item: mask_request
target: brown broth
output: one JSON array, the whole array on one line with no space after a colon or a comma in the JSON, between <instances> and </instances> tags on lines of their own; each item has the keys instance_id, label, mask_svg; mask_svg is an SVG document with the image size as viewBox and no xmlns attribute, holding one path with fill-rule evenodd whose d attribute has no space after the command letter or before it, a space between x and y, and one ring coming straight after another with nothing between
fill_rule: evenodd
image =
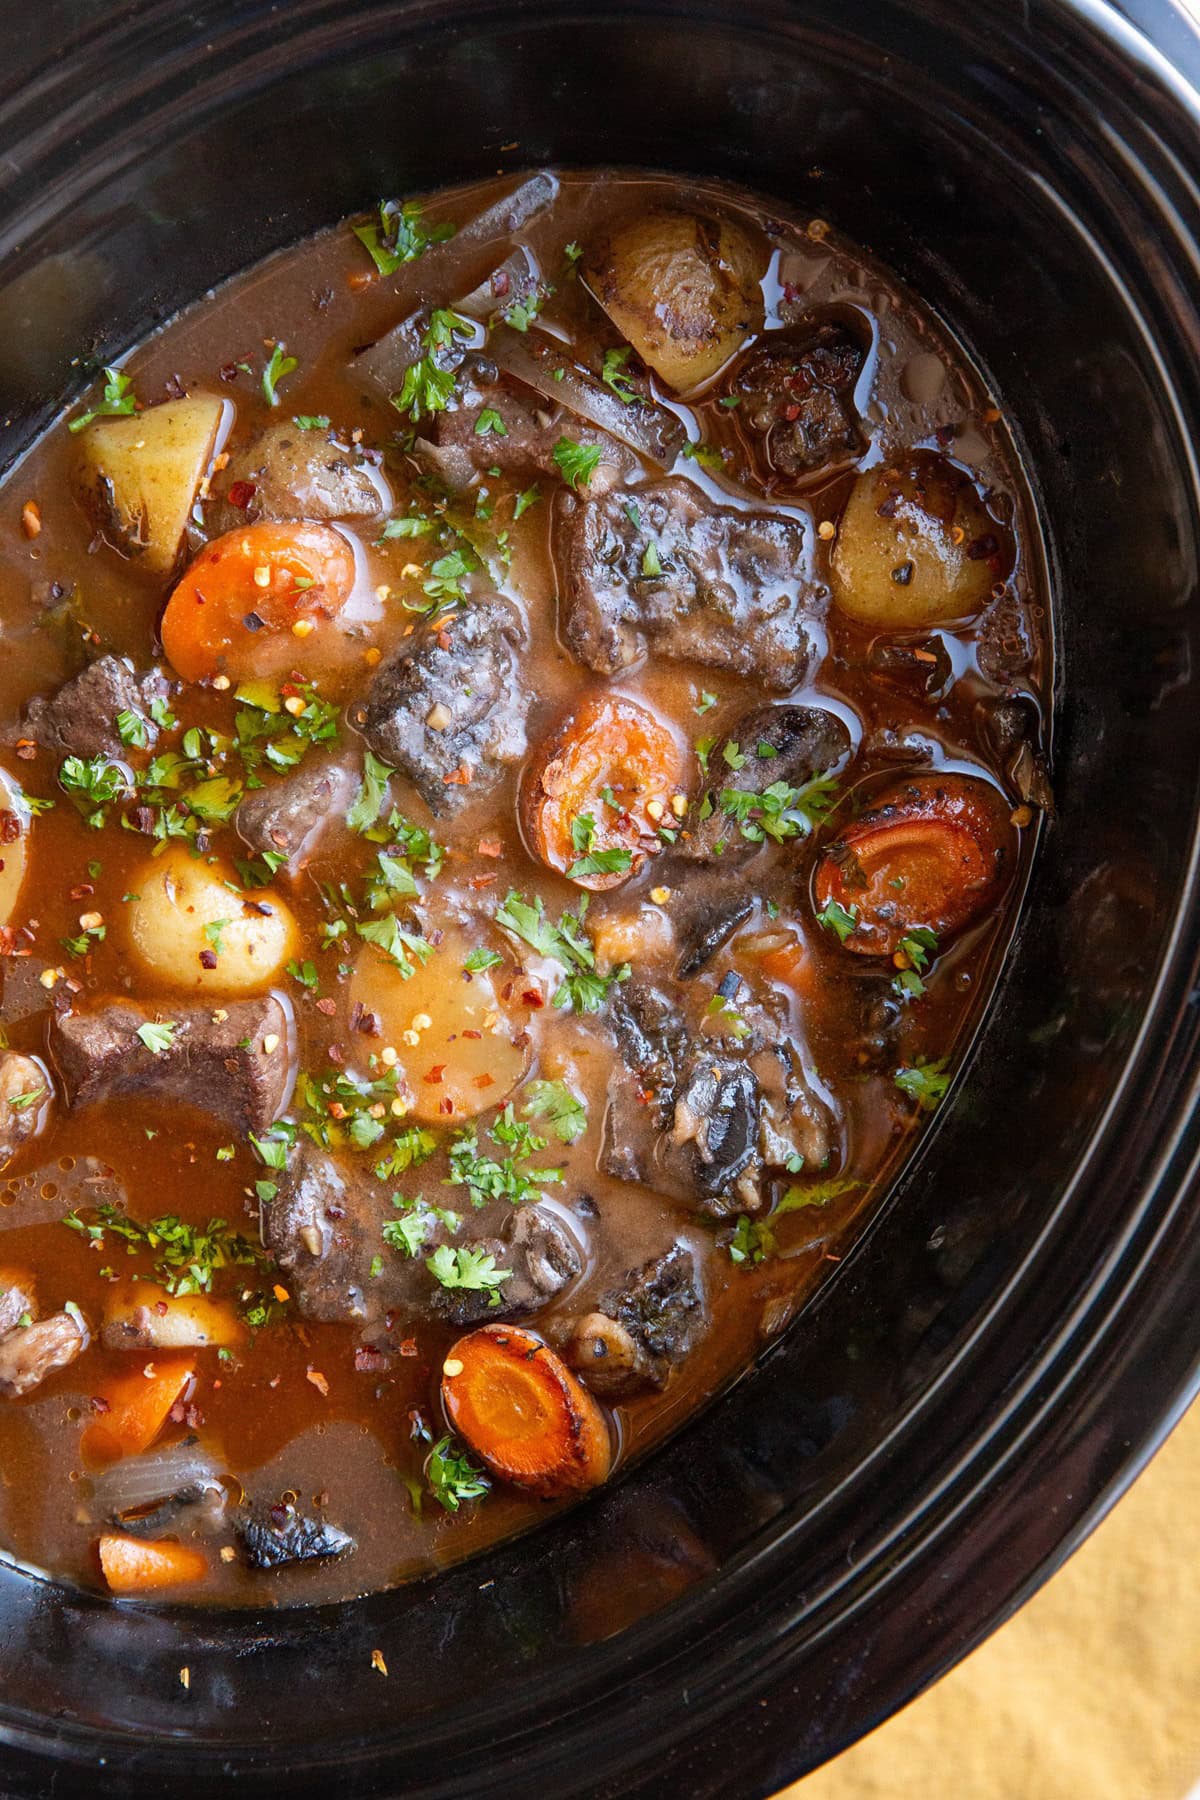
<instances>
[{"instance_id":1,"label":"brown broth","mask_svg":"<svg viewBox=\"0 0 1200 1800\"><path fill-rule=\"evenodd\" d=\"M937 701L873 679L867 657L877 634L829 612L827 652L800 694L842 710L860 744L846 782L867 792L912 763L910 734L920 734L935 766L1001 776L981 723L984 702L1048 691L1050 654L1033 509L1005 425L975 368L932 309L819 222L791 218L735 189L646 176L570 173L552 210L520 234L550 272L603 221L644 204L698 204L746 217L777 247L768 278L768 327L809 314L853 317L872 344L858 393L869 441L862 468L907 445L938 447L968 472L1013 533L1017 559L1000 599L968 629L938 628L956 673ZM578 1143L542 1153L565 1173L550 1198L568 1214L589 1258L580 1282L533 1325L549 1334L678 1234L702 1261L713 1327L667 1387L613 1408L622 1459L640 1455L731 1379L790 1320L847 1251L923 1125L888 1073L863 1071L857 989L866 971L811 921L811 843L764 853L791 857L793 906L777 923L801 933L816 972L814 1001L786 1000L791 1029L808 1050L840 1117L842 1197L780 1220L777 1252L756 1266L732 1262L723 1232L657 1194L599 1173L594 1161L610 1083L632 1079L595 1023L543 1008L534 1023L540 1072L570 1075L588 1102L589 1130ZM227 1362L204 1350L194 1418L223 1469L256 1494L291 1488L359 1540L352 1558L262 1574L214 1557L203 1599L258 1605L334 1600L431 1572L545 1516L546 1506L498 1483L484 1503L448 1516L426 1492L419 1514L410 1495L427 1453L416 1424L442 1434L437 1376L455 1332L424 1320L367 1335L388 1350L386 1370L356 1371L357 1328L284 1317ZM283 339L299 367L280 387L284 413L328 414L343 437L383 447L399 420L356 376L352 357L425 298L445 305L463 289L426 291L422 260L377 279L359 241L340 225L237 276L136 349L125 366L143 403L193 388L222 394L237 411L227 449L269 420L257 382L270 342ZM216 1216L255 1233L260 1166L228 1130L197 1112L140 1098L73 1112L62 1106L0 1178L0 1265L34 1270L44 1310L72 1302L96 1319L123 1247L95 1251L60 1219L95 1192L83 1178L108 1170L136 1219L172 1211L197 1226ZM72 493L76 438L56 423L0 486L0 718L16 719L30 694L55 689L78 665L81 638L148 664L167 587L98 542ZM118 823L92 831L56 786L53 757L19 760L11 747L1 757L12 782L58 803L31 826L30 863L15 924L29 925L33 956L7 959L3 1014L12 1047L44 1056L49 966L78 1003L145 989L122 926L123 900L147 862L148 842ZM23 1401L0 1401L0 1542L23 1561L88 1585L98 1582L80 1431L105 1380L130 1359L97 1343ZM462 918L488 943L487 914L510 886L541 897L555 918L579 893L528 855L515 826L516 774L434 832L450 848L445 871L430 891L433 922ZM569 657L556 634L549 484L512 532L505 590L529 618L529 743L534 746L580 687L603 684ZM1022 867L999 909L946 946L925 1000L905 1011L902 1056L959 1059L991 991L1025 881ZM319 950L320 880L358 879L376 847L341 832L289 894L333 1017L296 981L285 983L296 1018L299 1067L320 1070L330 1042L352 1047L340 950ZM402 569L425 552L407 539L379 546L358 533L366 618L337 666L317 672L323 694L347 703L366 676L365 652L388 652L411 622L394 596L415 590ZM687 737L723 734L762 693L723 671L651 661L612 684L669 717ZM762 495L734 411L707 400L692 408L696 436L731 452L722 477L688 462L679 469L717 496L724 477ZM808 522L807 543L820 579L828 552L815 526L838 517L856 469L840 468L785 499ZM772 924L762 907L696 981L708 993L729 967L762 984L755 958L737 943ZM492 182L431 197L428 216L461 223L506 190ZM394 1184L460 1205L439 1158ZM187 699L186 719L231 728L233 696L207 692ZM59 948L90 909L103 913L108 934L77 961ZM655 885L653 863L626 888L592 900L592 922ZM545 310L568 330L589 303L566 279ZM386 468L398 513L411 493L411 469L396 455ZM493 532L510 514L515 484L493 481ZM41 535L23 536L21 510L31 498L41 507ZM479 837L500 833L503 855L480 858ZM428 823L421 800L403 790L402 811ZM598 1218L579 1213L582 1195L596 1202ZM470 284L497 258L477 257Z\"/></svg>"}]
</instances>

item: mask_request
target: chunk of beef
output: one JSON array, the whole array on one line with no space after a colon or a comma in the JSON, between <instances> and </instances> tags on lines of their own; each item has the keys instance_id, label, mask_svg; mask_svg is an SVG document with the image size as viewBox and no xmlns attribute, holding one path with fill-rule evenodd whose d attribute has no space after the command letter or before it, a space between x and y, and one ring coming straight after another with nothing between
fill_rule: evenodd
<instances>
[{"instance_id":1,"label":"chunk of beef","mask_svg":"<svg viewBox=\"0 0 1200 1800\"><path fill-rule=\"evenodd\" d=\"M267 996L222 1006L217 1017L210 1008L171 1008L175 1029L168 1047L152 1052L137 1035L138 1029L157 1018L153 1009L115 1000L92 1013L76 1012L54 1018L50 1031L50 1048L72 1106L79 1106L136 1093L189 1104L222 1120L241 1133L263 1130L284 1109L293 1081L288 1015L278 998Z\"/></svg>"},{"instance_id":2,"label":"chunk of beef","mask_svg":"<svg viewBox=\"0 0 1200 1800\"><path fill-rule=\"evenodd\" d=\"M736 864L741 858L734 857L730 867L691 868L673 891L672 919L681 948L675 972L682 979L689 979L699 972L724 945L738 926L747 920L754 911L757 895L736 872ZM671 885L669 869L664 868L663 876L667 885Z\"/></svg>"},{"instance_id":3,"label":"chunk of beef","mask_svg":"<svg viewBox=\"0 0 1200 1800\"><path fill-rule=\"evenodd\" d=\"M233 819L240 836L253 852L287 856L282 870L294 878L314 854L320 839L328 829L344 821L345 814L355 795L359 779L356 769L342 761L311 756L290 776L245 794Z\"/></svg>"},{"instance_id":4,"label":"chunk of beef","mask_svg":"<svg viewBox=\"0 0 1200 1800\"><path fill-rule=\"evenodd\" d=\"M23 1318L33 1318L36 1314L36 1298L32 1280L24 1275L0 1270L0 1339L18 1327Z\"/></svg>"},{"instance_id":5,"label":"chunk of beef","mask_svg":"<svg viewBox=\"0 0 1200 1800\"><path fill-rule=\"evenodd\" d=\"M0 1053L0 1167L6 1165L23 1145L36 1135L45 1121L52 1096L51 1084L45 1068L34 1058L12 1051Z\"/></svg>"},{"instance_id":6,"label":"chunk of beef","mask_svg":"<svg viewBox=\"0 0 1200 1800\"><path fill-rule=\"evenodd\" d=\"M826 325L800 343L764 345L751 353L736 373L731 390L741 401L736 417L758 452L768 473L790 481L842 460L858 456L865 447L853 401L853 390L864 365L864 350L840 326Z\"/></svg>"},{"instance_id":7,"label":"chunk of beef","mask_svg":"<svg viewBox=\"0 0 1200 1800\"><path fill-rule=\"evenodd\" d=\"M138 674L126 660L105 654L67 682L51 697L38 696L28 705L23 730L56 755L73 754L84 758L122 756L127 752L116 723L119 714L129 712L141 720L147 744L153 744L159 734L150 713L151 701L167 698L171 690L167 676L154 669Z\"/></svg>"},{"instance_id":8,"label":"chunk of beef","mask_svg":"<svg viewBox=\"0 0 1200 1800\"><path fill-rule=\"evenodd\" d=\"M498 1290L495 1305L490 1292L437 1288L431 1293L431 1311L461 1328L489 1320L511 1320L535 1314L581 1273L580 1252L561 1222L547 1209L533 1205L521 1207L506 1220L499 1237L473 1241L468 1247L494 1257L496 1269L508 1272L509 1277Z\"/></svg>"},{"instance_id":9,"label":"chunk of beef","mask_svg":"<svg viewBox=\"0 0 1200 1800\"><path fill-rule=\"evenodd\" d=\"M565 436L578 445L599 447L601 456L588 481L589 494L599 494L635 474L639 465L632 452L605 432L587 424L561 406L538 402L530 390L519 394L486 358L473 358L463 368L456 404L433 416L429 456L450 488L462 489L478 475L494 469L523 483L541 476L560 483L562 474L554 460L554 448Z\"/></svg>"},{"instance_id":10,"label":"chunk of beef","mask_svg":"<svg viewBox=\"0 0 1200 1800\"><path fill-rule=\"evenodd\" d=\"M79 1323L75 1316L64 1311L24 1327L19 1326L0 1341L0 1398L18 1398L30 1392L52 1373L72 1363L84 1348L88 1340L87 1328Z\"/></svg>"},{"instance_id":11,"label":"chunk of beef","mask_svg":"<svg viewBox=\"0 0 1200 1800\"><path fill-rule=\"evenodd\" d=\"M257 521L357 519L367 521L381 519L390 508L390 493L380 472L328 430L303 430L289 420L263 428L248 444L232 452L229 463L214 482L205 521L211 535L216 536Z\"/></svg>"},{"instance_id":12,"label":"chunk of beef","mask_svg":"<svg viewBox=\"0 0 1200 1800\"><path fill-rule=\"evenodd\" d=\"M251 1503L235 1509L230 1517L246 1561L252 1568L271 1569L295 1563L346 1556L356 1549L356 1542L348 1533L322 1519L312 1518L297 1511L294 1505L282 1499L272 1504Z\"/></svg>"},{"instance_id":13,"label":"chunk of beef","mask_svg":"<svg viewBox=\"0 0 1200 1800\"><path fill-rule=\"evenodd\" d=\"M760 795L771 788L783 808L786 801L777 784L798 791L836 767L848 754L852 745L846 727L836 715L818 708L787 704L762 706L747 713L709 757L710 774L704 796L674 854L695 861L718 861L726 868L747 858L771 834L760 826L761 810L748 812L745 823L756 837L743 832L738 810L745 810L744 802L722 803L723 793ZM744 757L739 768L729 760Z\"/></svg>"},{"instance_id":14,"label":"chunk of beef","mask_svg":"<svg viewBox=\"0 0 1200 1800\"><path fill-rule=\"evenodd\" d=\"M360 725L371 749L413 783L434 814L447 815L471 796L493 785L505 767L522 757L526 747L524 719L528 701L518 673L518 651L523 641L516 615L501 599L491 597L407 639L398 653L376 674Z\"/></svg>"},{"instance_id":15,"label":"chunk of beef","mask_svg":"<svg viewBox=\"0 0 1200 1800\"><path fill-rule=\"evenodd\" d=\"M596 1310L578 1322L567 1344L567 1358L595 1392L607 1397L619 1397L646 1386L663 1389L671 1373L692 1351L708 1323L694 1258L689 1248L678 1243L629 1274L624 1285L603 1295Z\"/></svg>"},{"instance_id":16,"label":"chunk of beef","mask_svg":"<svg viewBox=\"0 0 1200 1800\"><path fill-rule=\"evenodd\" d=\"M808 622L817 612L816 591L804 572L804 532L800 522L776 515L738 511L713 504L685 478L669 478L591 499L563 496L555 548L563 594L563 632L569 647L588 667L613 676L652 651L658 658L694 662L756 678L771 690L788 690L802 678L813 651ZM646 572L650 549L657 572Z\"/></svg>"},{"instance_id":17,"label":"chunk of beef","mask_svg":"<svg viewBox=\"0 0 1200 1800\"><path fill-rule=\"evenodd\" d=\"M653 1003L636 992L622 998L626 1014L636 1008L635 1030L621 1017L614 1018L614 1032L633 1079L611 1082L600 1160L601 1168L620 1179L640 1182L715 1219L762 1205L764 1179L799 1155L811 1166L823 1164L831 1151L832 1125L824 1102L813 1092L794 1049L781 1046L782 1027L760 1007L738 993L733 1001L739 1033L727 1038L714 1034L700 994L693 1002L704 1016L685 1021L667 996L657 995L659 1027L647 1029Z\"/></svg>"},{"instance_id":18,"label":"chunk of beef","mask_svg":"<svg viewBox=\"0 0 1200 1800\"><path fill-rule=\"evenodd\" d=\"M927 698L937 697L947 687L953 676L953 666L942 636L931 634L907 639L880 637L872 643L867 661L873 678L903 693L922 694Z\"/></svg>"}]
</instances>

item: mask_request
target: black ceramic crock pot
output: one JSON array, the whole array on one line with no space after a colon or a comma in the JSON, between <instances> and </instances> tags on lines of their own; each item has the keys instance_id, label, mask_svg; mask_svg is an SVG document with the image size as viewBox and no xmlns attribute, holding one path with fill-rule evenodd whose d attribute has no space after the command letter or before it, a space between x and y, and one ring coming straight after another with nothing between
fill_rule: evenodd
<instances>
[{"instance_id":1,"label":"black ceramic crock pot","mask_svg":"<svg viewBox=\"0 0 1200 1800\"><path fill-rule=\"evenodd\" d=\"M116 352L238 266L374 198L529 164L629 163L732 177L835 221L939 305L982 364L1035 472L1061 644L1053 757L1059 813L1044 839L1002 987L961 1083L868 1236L782 1343L657 1456L571 1514L434 1582L337 1609L258 1616L126 1610L0 1568L0 1785L6 1795L539 1796L762 1795L832 1754L917 1692L1018 1604L1090 1528L1170 1427L1198 1385L1196 841L1200 668L1195 454L1200 438L1197 41L1169 0L1141 0L1136 22L1096 0L630 0L569 5L500 0L46 0L4 9L0 33L0 406L4 458L15 456L80 376L75 358ZM586 1584L625 1582L629 1626L604 1642L586 1642Z\"/></svg>"}]
</instances>

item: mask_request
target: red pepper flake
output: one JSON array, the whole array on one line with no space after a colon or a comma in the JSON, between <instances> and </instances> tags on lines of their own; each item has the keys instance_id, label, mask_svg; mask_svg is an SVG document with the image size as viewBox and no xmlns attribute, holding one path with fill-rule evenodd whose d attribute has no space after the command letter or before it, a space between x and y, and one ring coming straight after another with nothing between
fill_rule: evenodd
<instances>
[{"instance_id":1,"label":"red pepper flake","mask_svg":"<svg viewBox=\"0 0 1200 1800\"><path fill-rule=\"evenodd\" d=\"M316 1009L325 1016L332 1017L336 1012L336 1001L331 997L326 996L315 1001Z\"/></svg>"},{"instance_id":2,"label":"red pepper flake","mask_svg":"<svg viewBox=\"0 0 1200 1800\"><path fill-rule=\"evenodd\" d=\"M474 890L485 889L495 884L497 876L494 872L470 877L468 885Z\"/></svg>"},{"instance_id":3,"label":"red pepper flake","mask_svg":"<svg viewBox=\"0 0 1200 1800\"><path fill-rule=\"evenodd\" d=\"M329 1392L329 1384L323 1373L310 1365L306 1370L306 1378L317 1390L323 1397L327 1397Z\"/></svg>"},{"instance_id":4,"label":"red pepper flake","mask_svg":"<svg viewBox=\"0 0 1200 1800\"><path fill-rule=\"evenodd\" d=\"M476 1028L464 1028L461 1034L462 1037L473 1041L482 1039L482 1032Z\"/></svg>"},{"instance_id":5,"label":"red pepper flake","mask_svg":"<svg viewBox=\"0 0 1200 1800\"><path fill-rule=\"evenodd\" d=\"M504 853L500 838L487 837L479 840L477 847L478 854L492 858L498 858Z\"/></svg>"},{"instance_id":6,"label":"red pepper flake","mask_svg":"<svg viewBox=\"0 0 1200 1800\"><path fill-rule=\"evenodd\" d=\"M210 948L198 953L200 963L205 970L215 970L218 966L218 958L216 952Z\"/></svg>"},{"instance_id":7,"label":"red pepper flake","mask_svg":"<svg viewBox=\"0 0 1200 1800\"><path fill-rule=\"evenodd\" d=\"M540 1009L546 1004L542 992L534 987L523 991L521 997L523 1004L532 1009Z\"/></svg>"},{"instance_id":8,"label":"red pepper flake","mask_svg":"<svg viewBox=\"0 0 1200 1800\"><path fill-rule=\"evenodd\" d=\"M16 745L16 754L21 760L30 761L36 759L38 747L34 741L26 739L20 739Z\"/></svg>"},{"instance_id":9,"label":"red pepper flake","mask_svg":"<svg viewBox=\"0 0 1200 1800\"><path fill-rule=\"evenodd\" d=\"M424 1078L424 1081L429 1084L441 1084L444 1079L446 1064L437 1064L432 1066Z\"/></svg>"},{"instance_id":10,"label":"red pepper flake","mask_svg":"<svg viewBox=\"0 0 1200 1800\"><path fill-rule=\"evenodd\" d=\"M76 885L69 890L69 897L73 900L81 900L94 895L95 887L89 882L85 882ZM0 813L0 841L7 842L14 841L7 834L7 819L14 817L9 812Z\"/></svg>"},{"instance_id":11,"label":"red pepper flake","mask_svg":"<svg viewBox=\"0 0 1200 1800\"><path fill-rule=\"evenodd\" d=\"M107 1399L101 1396L91 1396L90 1405L93 1412L99 1415L107 1414L111 1409L111 1404Z\"/></svg>"},{"instance_id":12,"label":"red pepper flake","mask_svg":"<svg viewBox=\"0 0 1200 1800\"><path fill-rule=\"evenodd\" d=\"M227 490L227 496L229 503L238 508L244 510L248 507L256 491L255 483L244 480L239 480L232 483Z\"/></svg>"},{"instance_id":13,"label":"red pepper flake","mask_svg":"<svg viewBox=\"0 0 1200 1800\"><path fill-rule=\"evenodd\" d=\"M494 1077L489 1073L486 1072L474 1077L472 1085L479 1089L483 1090L494 1084Z\"/></svg>"},{"instance_id":14,"label":"red pepper flake","mask_svg":"<svg viewBox=\"0 0 1200 1800\"><path fill-rule=\"evenodd\" d=\"M419 1354L418 1347L416 1340L412 1338L407 1338L400 1343L399 1348L399 1353L402 1357L411 1358L415 1357Z\"/></svg>"},{"instance_id":15,"label":"red pepper flake","mask_svg":"<svg viewBox=\"0 0 1200 1800\"><path fill-rule=\"evenodd\" d=\"M347 1116L346 1107L339 1101L332 1101L329 1105L329 1112L331 1117L339 1121L344 1120Z\"/></svg>"},{"instance_id":16,"label":"red pepper flake","mask_svg":"<svg viewBox=\"0 0 1200 1800\"><path fill-rule=\"evenodd\" d=\"M472 779L473 771L469 764L463 763L456 769L443 776L443 782L447 785L469 785Z\"/></svg>"},{"instance_id":17,"label":"red pepper flake","mask_svg":"<svg viewBox=\"0 0 1200 1800\"><path fill-rule=\"evenodd\" d=\"M449 1116L452 1116L454 1112L454 1102L448 1096L439 1101L439 1113Z\"/></svg>"}]
</instances>

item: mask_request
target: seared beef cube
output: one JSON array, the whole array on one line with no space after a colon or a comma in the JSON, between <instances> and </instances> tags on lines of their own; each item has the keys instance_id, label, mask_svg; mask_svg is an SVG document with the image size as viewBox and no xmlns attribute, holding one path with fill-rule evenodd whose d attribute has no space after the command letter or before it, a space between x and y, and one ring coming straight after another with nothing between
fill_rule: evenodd
<instances>
[{"instance_id":1,"label":"seared beef cube","mask_svg":"<svg viewBox=\"0 0 1200 1800\"><path fill-rule=\"evenodd\" d=\"M579 1251L562 1224L546 1209L533 1205L521 1207L505 1223L500 1237L473 1241L468 1247L494 1258L496 1270L509 1272L509 1279L493 1291L437 1288L431 1299L431 1312L462 1328L488 1320L514 1320L538 1312L579 1275L582 1265Z\"/></svg>"},{"instance_id":2,"label":"seared beef cube","mask_svg":"<svg viewBox=\"0 0 1200 1800\"><path fill-rule=\"evenodd\" d=\"M19 1325L0 1341L0 1398L18 1398L32 1391L50 1374L72 1363L88 1342L86 1329L73 1315L65 1311L23 1327Z\"/></svg>"},{"instance_id":3,"label":"seared beef cube","mask_svg":"<svg viewBox=\"0 0 1200 1800\"><path fill-rule=\"evenodd\" d=\"M760 1092L758 1082L747 1064L698 1051L683 1072L676 1097L671 1131L662 1147L662 1164L668 1175L695 1195L701 1212L717 1219L759 1205L758 1177L761 1169L760 1138Z\"/></svg>"},{"instance_id":4,"label":"seared beef cube","mask_svg":"<svg viewBox=\"0 0 1200 1800\"><path fill-rule=\"evenodd\" d=\"M294 877L311 858L324 831L342 822L357 790L358 776L352 768L334 759L309 757L293 775L245 794L233 819L240 836L253 852L286 855L284 871Z\"/></svg>"},{"instance_id":5,"label":"seared beef cube","mask_svg":"<svg viewBox=\"0 0 1200 1800\"><path fill-rule=\"evenodd\" d=\"M182 1102L220 1118L241 1133L264 1130L280 1113L290 1093L292 1078L288 1017L278 999L270 996L222 1006L218 1018L210 1008L171 1008L175 1029L168 1045L155 1053L136 1034L158 1016L156 1010L117 1000L92 1013L70 1013L54 1019L50 1032L51 1050L73 1107L132 1094Z\"/></svg>"},{"instance_id":6,"label":"seared beef cube","mask_svg":"<svg viewBox=\"0 0 1200 1800\"><path fill-rule=\"evenodd\" d=\"M152 745L159 734L150 714L151 700L168 698L171 684L158 669L137 674L129 663L113 655L105 655L65 683L52 698L36 697L27 708L23 730L45 748L61 756L71 754L84 758L125 756L127 749L116 724L119 713L134 713L141 721L147 745Z\"/></svg>"},{"instance_id":7,"label":"seared beef cube","mask_svg":"<svg viewBox=\"0 0 1200 1800\"><path fill-rule=\"evenodd\" d=\"M431 459L452 489L466 487L477 474L485 477L493 468L524 483L540 476L559 482L562 478L553 451L564 436L576 444L600 446L601 458L589 479L589 492L595 493L635 474L639 465L633 453L606 433L585 424L568 411L517 394L484 359L473 359L466 367L455 404L435 416L431 426Z\"/></svg>"},{"instance_id":8,"label":"seared beef cube","mask_svg":"<svg viewBox=\"0 0 1200 1800\"><path fill-rule=\"evenodd\" d=\"M682 979L689 979L701 970L727 941L732 934L754 911L757 895L734 871L740 857L732 856L727 869L718 864L711 868L692 868L674 890L671 911L677 939L681 946L675 973ZM669 869L663 870L667 885L671 885ZM681 844L681 849L686 856L690 847Z\"/></svg>"},{"instance_id":9,"label":"seared beef cube","mask_svg":"<svg viewBox=\"0 0 1200 1800\"><path fill-rule=\"evenodd\" d=\"M757 849L760 841L743 833L734 802L729 810L722 802L723 792L760 795L779 784L797 791L835 767L851 750L849 735L842 721L830 712L802 705L768 705L747 713L709 757L710 777L701 803L694 808L687 835L680 839L676 854L695 860L719 860L724 864L740 861ZM758 825L758 815L749 812L746 822L753 830ZM745 758L740 767L734 767L725 753Z\"/></svg>"},{"instance_id":10,"label":"seared beef cube","mask_svg":"<svg viewBox=\"0 0 1200 1800\"><path fill-rule=\"evenodd\" d=\"M0 1339L18 1327L22 1319L36 1316L36 1299L32 1283L27 1277L0 1272Z\"/></svg>"},{"instance_id":11,"label":"seared beef cube","mask_svg":"<svg viewBox=\"0 0 1200 1800\"><path fill-rule=\"evenodd\" d=\"M561 503L556 552L564 599L563 632L569 647L586 665L612 676L640 660L650 650L660 659L694 662L756 678L772 690L788 690L802 678L813 650L806 620L816 611L816 592L804 573L803 525L789 518L716 506L685 478L669 478L591 499L566 495Z\"/></svg>"},{"instance_id":12,"label":"seared beef cube","mask_svg":"<svg viewBox=\"0 0 1200 1800\"><path fill-rule=\"evenodd\" d=\"M9 1050L0 1056L0 1168L7 1164L23 1144L36 1135L44 1119L52 1096L50 1083L44 1068L32 1058Z\"/></svg>"},{"instance_id":13,"label":"seared beef cube","mask_svg":"<svg viewBox=\"0 0 1200 1800\"><path fill-rule=\"evenodd\" d=\"M527 698L518 675L517 654L523 638L515 613L501 600L493 597L473 604L410 639L377 674L368 697L361 730L374 752L410 780L435 814L448 814L474 794L491 787L507 766L524 755Z\"/></svg>"},{"instance_id":14,"label":"seared beef cube","mask_svg":"<svg viewBox=\"0 0 1200 1800\"><path fill-rule=\"evenodd\" d=\"M242 1547L246 1562L253 1568L272 1569L294 1563L345 1556L356 1550L356 1542L348 1533L325 1521L306 1516L282 1499L274 1504L252 1503L236 1509L231 1515L233 1529Z\"/></svg>"},{"instance_id":15,"label":"seared beef cube","mask_svg":"<svg viewBox=\"0 0 1200 1800\"><path fill-rule=\"evenodd\" d=\"M623 1396L642 1387L664 1388L671 1372L694 1348L707 1323L694 1257L687 1247L678 1243L630 1274L625 1284L603 1296L596 1311L578 1322L567 1347L568 1359L596 1393L612 1397Z\"/></svg>"},{"instance_id":16,"label":"seared beef cube","mask_svg":"<svg viewBox=\"0 0 1200 1800\"><path fill-rule=\"evenodd\" d=\"M339 1159L301 1138L279 1178L277 1196L262 1205L260 1219L262 1242L284 1273L295 1306L302 1317L320 1322L373 1321L391 1312L403 1319L430 1315L433 1283L423 1260L447 1235L431 1218L427 1236L415 1258L386 1243L383 1226L398 1219L388 1191L372 1179L370 1163L351 1157Z\"/></svg>"},{"instance_id":17,"label":"seared beef cube","mask_svg":"<svg viewBox=\"0 0 1200 1800\"><path fill-rule=\"evenodd\" d=\"M250 443L232 453L229 463L215 482L206 511L206 525L210 535L217 536L255 521L381 519L389 509L390 496L384 483L359 455L335 441L329 430L303 430L290 421L265 427Z\"/></svg>"},{"instance_id":18,"label":"seared beef cube","mask_svg":"<svg viewBox=\"0 0 1200 1800\"><path fill-rule=\"evenodd\" d=\"M862 348L839 326L824 326L802 344L767 344L751 353L738 371L731 391L741 402L736 418L758 449L768 473L790 480L860 454L864 447L852 394L865 360Z\"/></svg>"}]
</instances>

